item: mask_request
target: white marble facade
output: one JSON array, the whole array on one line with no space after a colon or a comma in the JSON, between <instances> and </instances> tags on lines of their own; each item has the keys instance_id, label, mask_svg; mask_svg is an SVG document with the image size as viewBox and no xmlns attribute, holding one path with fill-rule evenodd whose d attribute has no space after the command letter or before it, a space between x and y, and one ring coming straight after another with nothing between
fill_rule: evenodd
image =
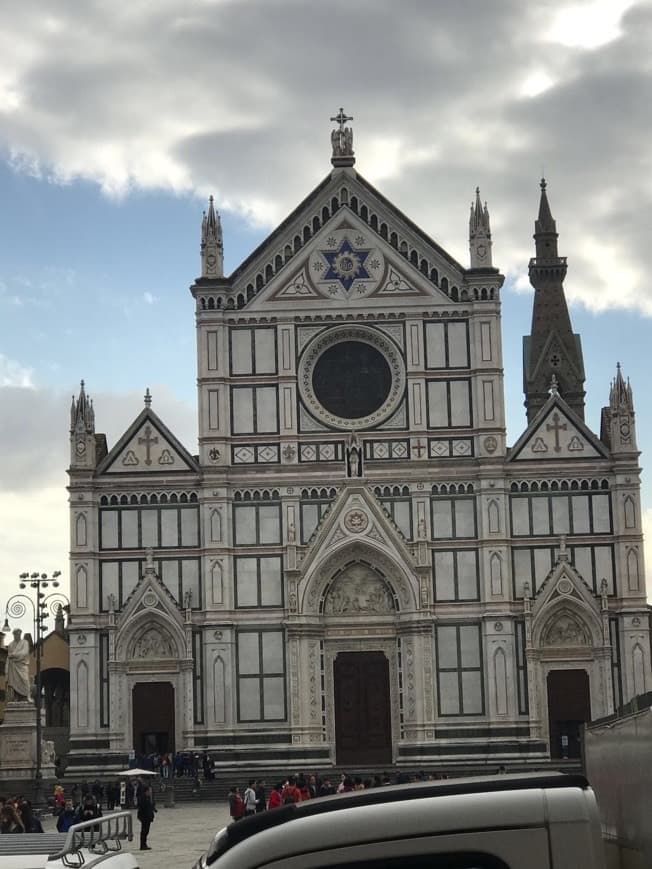
<instances>
[{"instance_id":1,"label":"white marble facade","mask_svg":"<svg viewBox=\"0 0 652 869\"><path fill-rule=\"evenodd\" d=\"M553 381L548 401L511 449L506 444L500 316L501 275L492 266L486 206L471 228L472 270L463 267L406 219L356 173L349 153L333 156L333 173L230 278L222 275L222 234L212 203L202 229L202 275L191 288L196 305L199 433L198 457L181 445L151 407L151 398L118 443L107 449L84 390L73 403L71 430L71 737L73 766L118 765L137 744L214 750L226 764L312 766L351 763L344 732L354 720L387 720L367 763L474 765L539 761L550 756L548 675L566 670L588 674L591 716L598 718L652 685L642 550L638 459L633 432L633 405L616 382L605 418L613 434L601 441L569 407ZM370 688L365 653L382 653L387 672ZM164 683L173 709L152 709L151 687ZM338 675L337 658L352 665L349 676ZM362 698L342 680L351 677L364 689ZM619 435L625 416L631 436Z\"/></svg>"}]
</instances>

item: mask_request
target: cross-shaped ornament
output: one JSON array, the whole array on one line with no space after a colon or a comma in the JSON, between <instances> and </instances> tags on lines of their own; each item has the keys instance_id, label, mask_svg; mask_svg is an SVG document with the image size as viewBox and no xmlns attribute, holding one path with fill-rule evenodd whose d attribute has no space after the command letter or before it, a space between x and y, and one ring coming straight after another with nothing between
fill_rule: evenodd
<instances>
[{"instance_id":1,"label":"cross-shaped ornament","mask_svg":"<svg viewBox=\"0 0 652 869\"><path fill-rule=\"evenodd\" d=\"M158 437L152 437L152 429L149 425L144 428L145 437L138 437L138 445L145 445L146 454L145 465L152 465L151 452L151 446L158 444Z\"/></svg>"},{"instance_id":2,"label":"cross-shaped ornament","mask_svg":"<svg viewBox=\"0 0 652 869\"><path fill-rule=\"evenodd\" d=\"M345 123L349 121L354 119L353 116L347 116L341 106L338 113L336 116L330 118L330 120L339 123L339 132L343 134Z\"/></svg>"}]
</instances>

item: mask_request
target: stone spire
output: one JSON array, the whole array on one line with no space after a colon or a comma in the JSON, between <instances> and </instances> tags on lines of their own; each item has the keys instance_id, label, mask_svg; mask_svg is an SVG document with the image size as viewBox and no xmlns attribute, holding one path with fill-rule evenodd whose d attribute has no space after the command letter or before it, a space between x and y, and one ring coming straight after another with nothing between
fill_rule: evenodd
<instances>
[{"instance_id":1,"label":"stone spire","mask_svg":"<svg viewBox=\"0 0 652 869\"><path fill-rule=\"evenodd\" d=\"M90 468L95 467L96 459L96 447L95 420L93 404L85 391L85 385L82 379L80 386L80 391L77 400L73 395L71 409L70 439L71 455L71 467L78 468Z\"/></svg>"},{"instance_id":2,"label":"stone spire","mask_svg":"<svg viewBox=\"0 0 652 869\"><path fill-rule=\"evenodd\" d=\"M580 418L584 419L584 368L580 336L573 333L563 286L567 268L566 258L558 256L557 233L546 191L546 181L542 178L539 211L534 235L536 255L529 263L530 281L535 290L531 334L523 338L524 360L524 393L529 423L548 399L551 379L555 374L559 394Z\"/></svg>"},{"instance_id":3,"label":"stone spire","mask_svg":"<svg viewBox=\"0 0 652 869\"><path fill-rule=\"evenodd\" d=\"M71 434L76 433L85 433L94 434L95 430L95 421L93 405L91 400L86 394L84 381L82 380L80 384L79 398L72 397L71 414L71 426L70 430Z\"/></svg>"},{"instance_id":4,"label":"stone spire","mask_svg":"<svg viewBox=\"0 0 652 869\"><path fill-rule=\"evenodd\" d=\"M214 200L212 194L209 198L209 206L208 213L204 212L202 222L202 232L200 253L201 259L201 278L220 278L224 276L223 269L224 252L223 247L223 239L220 215L214 210Z\"/></svg>"},{"instance_id":5,"label":"stone spire","mask_svg":"<svg viewBox=\"0 0 652 869\"><path fill-rule=\"evenodd\" d=\"M475 203L471 204L469 227L470 269L487 268L492 268L491 233L488 208L486 203L482 206L480 198L480 188L476 187Z\"/></svg>"},{"instance_id":6,"label":"stone spire","mask_svg":"<svg viewBox=\"0 0 652 869\"><path fill-rule=\"evenodd\" d=\"M611 385L609 397L609 405L602 410L601 427L601 438L609 447L613 453L637 453L633 395L629 380L625 381L622 374L620 363L617 363L617 374Z\"/></svg>"}]
</instances>

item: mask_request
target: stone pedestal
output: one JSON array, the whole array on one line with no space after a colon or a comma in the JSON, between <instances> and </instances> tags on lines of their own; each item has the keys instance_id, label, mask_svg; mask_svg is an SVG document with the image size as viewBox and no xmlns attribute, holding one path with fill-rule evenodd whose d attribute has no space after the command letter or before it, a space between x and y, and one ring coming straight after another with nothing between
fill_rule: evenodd
<instances>
[{"instance_id":1,"label":"stone pedestal","mask_svg":"<svg viewBox=\"0 0 652 869\"><path fill-rule=\"evenodd\" d=\"M0 780L33 779L36 773L36 709L33 703L29 701L18 702L13 701L8 703L5 709L4 721L0 728ZM54 752L52 743L42 740L42 753L41 770L43 778L54 777Z\"/></svg>"}]
</instances>

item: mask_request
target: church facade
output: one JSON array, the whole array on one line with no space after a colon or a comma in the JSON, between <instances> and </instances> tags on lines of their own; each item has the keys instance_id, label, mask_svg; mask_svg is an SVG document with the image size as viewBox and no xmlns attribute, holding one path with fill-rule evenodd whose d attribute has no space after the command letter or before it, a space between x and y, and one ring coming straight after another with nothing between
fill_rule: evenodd
<instances>
[{"instance_id":1,"label":"church facade","mask_svg":"<svg viewBox=\"0 0 652 869\"><path fill-rule=\"evenodd\" d=\"M72 403L70 480L72 617L70 626L71 762L74 768L124 765L129 751L209 750L227 765L300 767L530 763L577 755L580 723L602 716L652 686L642 544L639 467L631 389L618 368L596 434L584 420L584 369L580 337L573 333L563 288L567 260L559 255L556 228L542 181L530 277L535 291L531 334L524 339L525 430L512 446L506 443L500 315L502 276L492 263L490 217L477 192L469 223L470 266L458 263L356 172L350 121L340 112L332 137L332 172L230 276L224 276L222 226L211 199L201 230L201 275L191 287L196 312L199 434L198 454L190 453L152 408L151 396L120 440L110 447L95 429L95 411L83 387Z\"/></svg>"}]
</instances>

